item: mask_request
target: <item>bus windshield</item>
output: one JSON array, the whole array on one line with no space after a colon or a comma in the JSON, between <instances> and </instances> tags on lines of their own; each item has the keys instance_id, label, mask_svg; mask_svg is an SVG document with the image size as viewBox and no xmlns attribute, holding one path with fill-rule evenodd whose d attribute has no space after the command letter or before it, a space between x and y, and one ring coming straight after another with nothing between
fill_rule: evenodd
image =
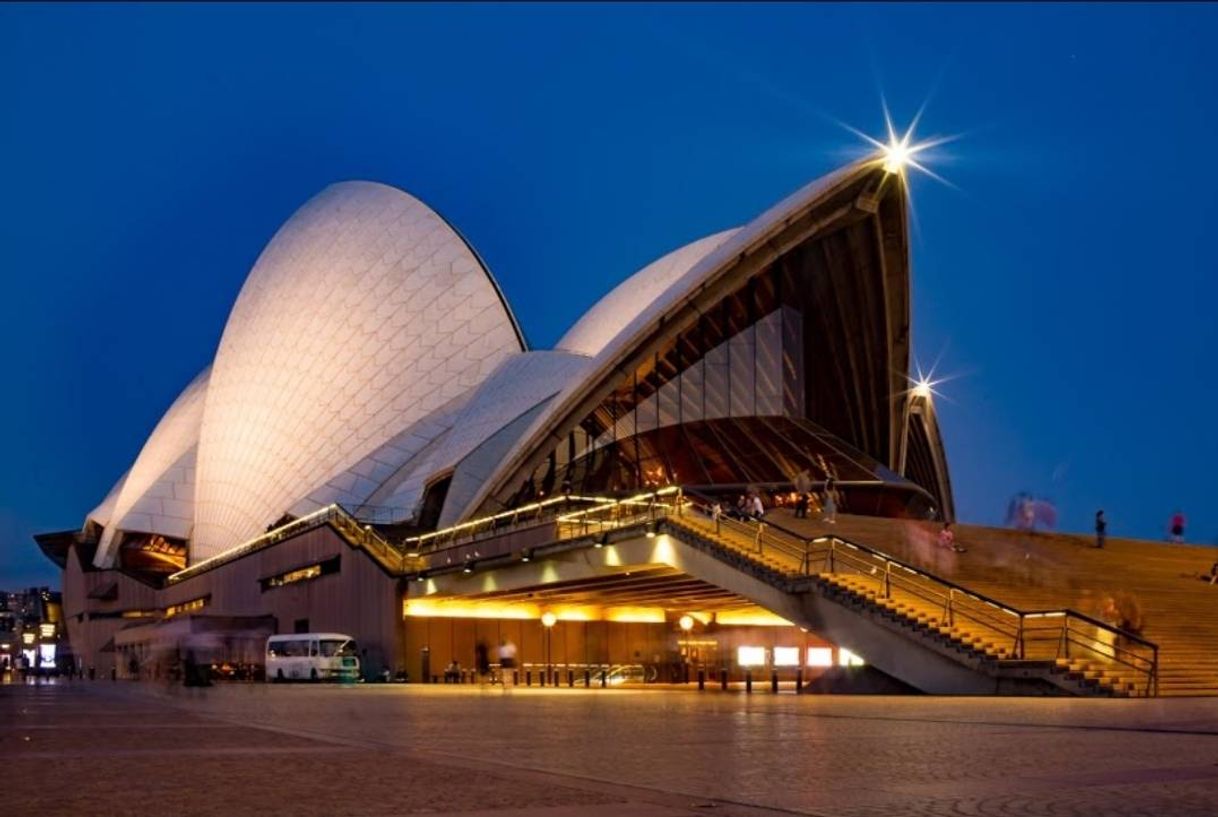
<instances>
[{"instance_id":1,"label":"bus windshield","mask_svg":"<svg viewBox=\"0 0 1218 817\"><path fill-rule=\"evenodd\" d=\"M342 640L334 639L321 639L320 646L321 655L325 657L358 657L357 646L354 641L347 639Z\"/></svg>"}]
</instances>

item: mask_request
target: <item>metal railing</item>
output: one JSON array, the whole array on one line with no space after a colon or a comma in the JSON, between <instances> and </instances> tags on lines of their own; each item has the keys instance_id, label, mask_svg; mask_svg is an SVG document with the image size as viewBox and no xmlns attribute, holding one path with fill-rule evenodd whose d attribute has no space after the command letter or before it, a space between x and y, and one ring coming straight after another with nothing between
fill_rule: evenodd
<instances>
[{"instance_id":1,"label":"metal railing","mask_svg":"<svg viewBox=\"0 0 1218 817\"><path fill-rule=\"evenodd\" d=\"M876 598L911 601L939 613L939 619L950 627L967 627L969 634L980 636L1002 646L1010 657L1021 660L1094 659L1123 668L1140 680L1138 691L1145 695L1158 694L1158 646L1154 642L1072 609L1024 611L923 570L880 551L834 535L806 539L773 524L728 518L714 512L714 499L689 492L685 509L702 518L699 527L714 525L715 534L738 549L789 565L788 573L797 575L836 574L854 575L874 584Z\"/></svg>"},{"instance_id":2,"label":"metal railing","mask_svg":"<svg viewBox=\"0 0 1218 817\"><path fill-rule=\"evenodd\" d=\"M450 547L463 545L513 532L528 527L551 522L570 511L573 506L590 505L597 507L613 504L614 500L602 497L589 497L573 495L561 495L428 533L406 538L400 545L408 556L430 553Z\"/></svg>"},{"instance_id":3,"label":"metal railing","mask_svg":"<svg viewBox=\"0 0 1218 817\"><path fill-rule=\"evenodd\" d=\"M174 584L321 526L330 525L351 544L365 549L389 570L400 573L403 565L402 555L369 524L362 523L339 505L332 504L277 528L228 550L192 565L167 577L166 584Z\"/></svg>"}]
</instances>

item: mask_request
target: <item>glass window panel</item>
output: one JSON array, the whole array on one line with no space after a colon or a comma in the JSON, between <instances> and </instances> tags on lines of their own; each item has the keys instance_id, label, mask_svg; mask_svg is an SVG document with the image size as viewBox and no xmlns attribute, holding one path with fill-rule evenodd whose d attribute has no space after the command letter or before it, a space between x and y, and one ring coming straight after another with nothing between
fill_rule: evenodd
<instances>
[{"instance_id":1,"label":"glass window panel","mask_svg":"<svg viewBox=\"0 0 1218 817\"><path fill-rule=\"evenodd\" d=\"M728 344L730 395L729 415L736 418L756 415L755 384L755 368L756 364L754 327L750 326L729 340Z\"/></svg>"},{"instance_id":2,"label":"glass window panel","mask_svg":"<svg viewBox=\"0 0 1218 817\"><path fill-rule=\"evenodd\" d=\"M756 348L755 389L756 398L755 416L777 416L783 414L782 355L782 314L778 310L769 314L756 324L755 329Z\"/></svg>"},{"instance_id":3,"label":"glass window panel","mask_svg":"<svg viewBox=\"0 0 1218 817\"><path fill-rule=\"evenodd\" d=\"M728 345L724 343L707 352L704 362L704 419L710 420L729 416L728 381Z\"/></svg>"},{"instance_id":4,"label":"glass window panel","mask_svg":"<svg viewBox=\"0 0 1218 817\"><path fill-rule=\"evenodd\" d=\"M690 422L704 419L703 410L703 386L704 364L700 359L698 362L686 369L680 378L681 422Z\"/></svg>"},{"instance_id":5,"label":"glass window panel","mask_svg":"<svg viewBox=\"0 0 1218 817\"><path fill-rule=\"evenodd\" d=\"M680 421L679 391L678 380L674 379L664 384L659 391L658 400L658 417L657 426L664 427L674 425Z\"/></svg>"}]
</instances>

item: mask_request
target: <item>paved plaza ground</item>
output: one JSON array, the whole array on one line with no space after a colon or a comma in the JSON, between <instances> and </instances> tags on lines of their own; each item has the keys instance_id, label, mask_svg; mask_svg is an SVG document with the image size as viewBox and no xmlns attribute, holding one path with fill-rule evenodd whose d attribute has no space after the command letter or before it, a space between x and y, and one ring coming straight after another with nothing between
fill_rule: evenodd
<instances>
[{"instance_id":1,"label":"paved plaza ground","mask_svg":"<svg viewBox=\"0 0 1218 817\"><path fill-rule=\"evenodd\" d=\"M806 815L1218 815L1218 699L1102 700L828 696L727 692L539 689L482 691L475 687L238 685L193 691L119 682L71 683L0 686L0 761L4 782L0 814L117 817L128 815L382 817L422 813L452 815L628 815L632 817Z\"/></svg>"}]
</instances>

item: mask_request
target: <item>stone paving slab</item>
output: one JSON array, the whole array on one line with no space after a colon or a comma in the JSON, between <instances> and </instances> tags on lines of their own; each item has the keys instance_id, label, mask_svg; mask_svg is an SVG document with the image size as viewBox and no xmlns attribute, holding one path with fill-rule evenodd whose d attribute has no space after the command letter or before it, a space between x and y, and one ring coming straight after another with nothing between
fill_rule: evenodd
<instances>
[{"instance_id":1,"label":"stone paving slab","mask_svg":"<svg viewBox=\"0 0 1218 817\"><path fill-rule=\"evenodd\" d=\"M639 817L703 814L749 817L796 813L825 817L871 817L875 815L1186 815L1218 815L1218 702L1210 700L1132 701L823 696L602 690L518 690L382 685L351 687L252 685L217 687L191 699L153 687L119 683L36 697L27 692L15 706L0 687L0 716L22 709L30 738L51 741L87 722L89 709L107 713L106 724L79 731L95 746L123 733L122 712L132 713L131 733L107 744L130 753L102 760L58 743L88 794L47 810L31 793L25 803L41 814L328 814L377 817L425 812L506 817L621 814ZM138 793L170 811L121 810L132 791L105 782L153 771ZM268 800L267 785L282 779L298 780L309 801L297 809ZM26 763L37 749L0 743L0 761ZM325 790L336 778L355 796L359 809ZM116 803L112 812L74 811L87 802ZM139 756L141 740L158 749Z\"/></svg>"}]
</instances>

